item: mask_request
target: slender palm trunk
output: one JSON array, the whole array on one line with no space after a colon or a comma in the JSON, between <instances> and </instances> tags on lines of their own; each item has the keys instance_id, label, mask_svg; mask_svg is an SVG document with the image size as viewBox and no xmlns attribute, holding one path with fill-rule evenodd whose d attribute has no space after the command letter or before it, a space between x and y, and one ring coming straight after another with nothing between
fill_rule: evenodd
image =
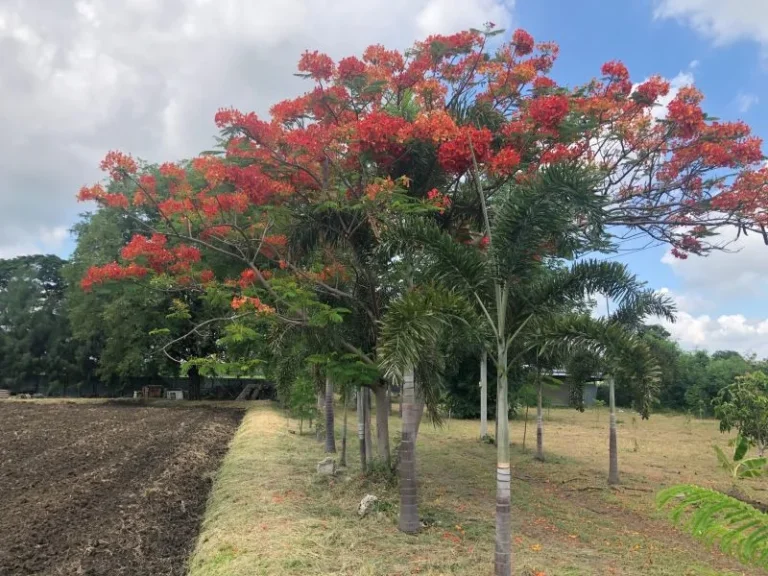
<instances>
[{"instance_id":1,"label":"slender palm trunk","mask_svg":"<svg viewBox=\"0 0 768 576\"><path fill-rule=\"evenodd\" d=\"M525 452L526 444L527 431L527 427L529 411L529 406L526 404L525 416L524 421L524 429L523 444L522 449L523 447L523 452Z\"/></svg>"},{"instance_id":2,"label":"slender palm trunk","mask_svg":"<svg viewBox=\"0 0 768 576\"><path fill-rule=\"evenodd\" d=\"M336 453L335 433L334 426L334 400L333 383L330 377L326 376L325 393L325 453Z\"/></svg>"},{"instance_id":3,"label":"slender palm trunk","mask_svg":"<svg viewBox=\"0 0 768 576\"><path fill-rule=\"evenodd\" d=\"M357 392L357 410L358 432L359 445L360 453L361 469L364 474L367 470L365 436L365 427L364 404L363 392L364 388L361 387Z\"/></svg>"},{"instance_id":4,"label":"slender palm trunk","mask_svg":"<svg viewBox=\"0 0 768 576\"><path fill-rule=\"evenodd\" d=\"M498 344L497 381L497 464L496 529L495 556L495 576L511 576L512 559L511 550L511 479L509 439L507 354L506 343L500 339Z\"/></svg>"},{"instance_id":5,"label":"slender palm trunk","mask_svg":"<svg viewBox=\"0 0 768 576\"><path fill-rule=\"evenodd\" d=\"M480 367L480 400L481 404L480 409L481 420L480 425L480 437L483 438L487 437L488 433L487 413L488 409L487 404L487 394L488 390L487 383L487 353L484 349L481 356Z\"/></svg>"},{"instance_id":6,"label":"slender palm trunk","mask_svg":"<svg viewBox=\"0 0 768 576\"><path fill-rule=\"evenodd\" d=\"M315 427L316 435L315 434L316 441L321 442L323 441L323 432L320 424L321 420L320 419L325 410L325 398L324 394L320 389L316 393L316 423Z\"/></svg>"},{"instance_id":7,"label":"slender palm trunk","mask_svg":"<svg viewBox=\"0 0 768 576\"><path fill-rule=\"evenodd\" d=\"M537 409L537 446L536 459L542 461L544 460L543 444L543 389L543 385L540 378L538 384Z\"/></svg>"},{"instance_id":8,"label":"slender palm trunk","mask_svg":"<svg viewBox=\"0 0 768 576\"><path fill-rule=\"evenodd\" d=\"M348 418L347 388L345 387L342 391L343 422L342 432L340 466L346 467L347 465L346 457L347 453Z\"/></svg>"},{"instance_id":9,"label":"slender palm trunk","mask_svg":"<svg viewBox=\"0 0 768 576\"><path fill-rule=\"evenodd\" d=\"M412 368L405 373L401 396L403 408L403 416L401 436L399 465L400 485L400 500L399 529L403 532L412 534L418 532L420 527L417 502L417 494L415 441L418 412L416 383Z\"/></svg>"},{"instance_id":10,"label":"slender palm trunk","mask_svg":"<svg viewBox=\"0 0 768 576\"><path fill-rule=\"evenodd\" d=\"M374 390L376 405L377 448L379 458L387 467L391 466L388 423L390 411L388 392L387 386L379 385Z\"/></svg>"},{"instance_id":11,"label":"slender palm trunk","mask_svg":"<svg viewBox=\"0 0 768 576\"><path fill-rule=\"evenodd\" d=\"M369 465L373 462L374 456L374 451L372 439L371 424L371 399L370 388L366 387L363 394L364 404L364 434L366 454L366 460Z\"/></svg>"},{"instance_id":12,"label":"slender palm trunk","mask_svg":"<svg viewBox=\"0 0 768 576\"><path fill-rule=\"evenodd\" d=\"M613 376L608 376L609 394L610 417L609 446L609 469L608 484L614 485L619 483L618 452L617 439L616 407L615 402L615 385Z\"/></svg>"}]
</instances>

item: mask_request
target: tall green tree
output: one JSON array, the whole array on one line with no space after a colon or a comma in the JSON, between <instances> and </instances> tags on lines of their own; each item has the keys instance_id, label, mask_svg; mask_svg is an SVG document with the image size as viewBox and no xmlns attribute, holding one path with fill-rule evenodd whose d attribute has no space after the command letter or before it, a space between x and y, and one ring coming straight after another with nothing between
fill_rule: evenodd
<instances>
[{"instance_id":1,"label":"tall green tree","mask_svg":"<svg viewBox=\"0 0 768 576\"><path fill-rule=\"evenodd\" d=\"M76 383L78 366L65 307L66 284L61 272L65 261L53 255L33 255L0 261L0 370L2 381L13 387L33 385L36 391L42 383L45 389L63 387Z\"/></svg>"}]
</instances>

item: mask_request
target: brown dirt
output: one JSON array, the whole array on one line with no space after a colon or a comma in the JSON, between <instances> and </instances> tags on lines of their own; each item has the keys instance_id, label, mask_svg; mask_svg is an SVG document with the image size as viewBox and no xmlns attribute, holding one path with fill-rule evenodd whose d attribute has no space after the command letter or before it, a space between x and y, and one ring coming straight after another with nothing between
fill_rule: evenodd
<instances>
[{"instance_id":1,"label":"brown dirt","mask_svg":"<svg viewBox=\"0 0 768 576\"><path fill-rule=\"evenodd\" d=\"M187 560L197 535L212 479L243 412L228 409L170 408L100 404L44 404L0 402L0 576L63 575L124 575L137 576L184 575Z\"/></svg>"}]
</instances>

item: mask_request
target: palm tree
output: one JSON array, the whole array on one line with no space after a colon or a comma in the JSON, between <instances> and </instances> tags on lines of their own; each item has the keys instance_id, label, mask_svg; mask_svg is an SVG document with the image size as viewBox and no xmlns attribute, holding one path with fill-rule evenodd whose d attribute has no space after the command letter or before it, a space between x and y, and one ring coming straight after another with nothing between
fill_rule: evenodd
<instances>
[{"instance_id":1,"label":"palm tree","mask_svg":"<svg viewBox=\"0 0 768 576\"><path fill-rule=\"evenodd\" d=\"M511 575L511 486L508 409L509 371L521 366L520 358L533 349L569 350L586 347L616 356L640 347L617 325L581 314L562 315L564 305L581 303L587 293L601 292L616 300L639 297L644 289L620 263L585 260L566 267L563 263L581 252L605 246L606 237L602 227L602 206L593 191L595 182L591 173L576 165L552 165L523 181L499 187L489 199L475 170L473 184L481 205L483 242L467 244L429 220L405 221L395 232L403 250L419 249L423 254L424 275L437 283L429 291L442 297L426 303L416 289L401 296L401 307L413 310L411 315L384 314L378 355L384 371L399 376L419 361L421 350L432 348L441 334L440 328L452 318L464 318L468 328L491 334L497 373L497 471L495 575Z\"/></svg>"}]
</instances>

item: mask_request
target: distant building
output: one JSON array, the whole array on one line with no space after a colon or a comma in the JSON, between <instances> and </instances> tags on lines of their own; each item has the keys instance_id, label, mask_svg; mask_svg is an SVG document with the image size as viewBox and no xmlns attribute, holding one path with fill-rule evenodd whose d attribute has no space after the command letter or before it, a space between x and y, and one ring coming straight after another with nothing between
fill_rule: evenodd
<instances>
[{"instance_id":1,"label":"distant building","mask_svg":"<svg viewBox=\"0 0 768 576\"><path fill-rule=\"evenodd\" d=\"M550 375L563 383L560 386L547 383L543 384L543 396L544 404L554 407L566 407L570 406L570 389L568 379L568 375L565 370L559 369L551 371ZM597 391L601 383L602 375L596 375L584 384L582 398L585 407L589 407L593 405L597 397Z\"/></svg>"}]
</instances>

